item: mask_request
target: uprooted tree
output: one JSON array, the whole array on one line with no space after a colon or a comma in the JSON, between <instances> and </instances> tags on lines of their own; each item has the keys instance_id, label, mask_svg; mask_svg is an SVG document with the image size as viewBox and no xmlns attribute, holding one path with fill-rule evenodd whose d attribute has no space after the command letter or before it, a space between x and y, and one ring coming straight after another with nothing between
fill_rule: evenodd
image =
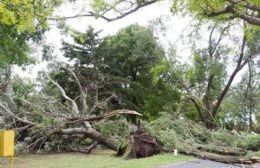
<instances>
[{"instance_id":1,"label":"uprooted tree","mask_svg":"<svg viewBox=\"0 0 260 168\"><path fill-rule=\"evenodd\" d=\"M92 127L92 122L103 120L114 116L123 114L134 115L142 115L135 111L127 110L125 109L115 110L111 112L106 112L99 114L94 113L97 109L101 107L105 107L107 103L117 96L113 94L101 102L97 97L91 108L90 109L85 100L89 98L87 95L87 91L86 88L83 88L78 79L75 73L70 69L66 68L71 74L73 78L77 83L80 91L80 98L82 106L81 109L78 105L75 100L67 96L66 91L46 73L46 75L49 80L54 85L58 88L63 98L70 102L71 110L70 108L65 111L59 112L58 109L51 109L54 111L48 111L54 106L50 104L35 104L24 99L19 99L24 106L27 106L27 110L31 109L32 110L32 112L19 113L16 111L10 109L10 104L5 103L2 101L0 102L0 106L2 114L8 118L13 121L9 127L14 127L17 132L18 136L28 143L27 147L33 150L41 149L44 145L45 141L52 135L58 135L61 139L65 135L73 137L83 137L92 139L94 143L98 143L107 147L113 150L117 150L117 144L108 138L103 136L101 133ZM47 102L57 103L54 97L45 97L45 100L48 99ZM44 121L38 118L45 118L47 122L52 122L45 125L41 125ZM27 134L28 134L28 130L33 130L28 137L22 137ZM41 110L41 114L37 114L33 109ZM43 97L42 100L40 98L39 100L44 101ZM43 106L51 106L49 108ZM3 83L1 86L3 87Z\"/></svg>"},{"instance_id":2,"label":"uprooted tree","mask_svg":"<svg viewBox=\"0 0 260 168\"><path fill-rule=\"evenodd\" d=\"M66 57L77 61L71 66L59 64L55 66L50 74L45 74L41 81L40 92L32 89L36 87L29 85L22 89L22 80L14 85L15 89L15 94L8 97L16 99L17 107L12 108L4 102L1 102L1 109L5 112L4 116L14 121L9 127L15 127L18 132L18 141L24 142L30 151L34 151L42 148L51 142L57 140L58 142L63 139L64 141L55 145L61 150L63 144L71 142L74 137L80 141L90 137L94 144L83 149L76 146L71 146L72 151L76 150L88 153L89 150L96 146L96 142L104 145L111 149L117 150L118 143L105 136L94 126L97 121L105 122L106 119L120 114L127 114L131 116L141 115L135 111L143 113L146 102L151 95L155 96L153 89L150 68L160 62L163 56L163 51L157 42L153 34L149 29L137 25L133 25L124 29L116 35L101 40L96 38L97 34L91 29L85 34L74 31L73 38L77 44L72 44L64 42L63 48ZM133 120L137 117L127 117ZM121 64L116 63L121 59ZM121 110L123 109L135 109L133 110Z\"/></svg>"},{"instance_id":3,"label":"uprooted tree","mask_svg":"<svg viewBox=\"0 0 260 168\"><path fill-rule=\"evenodd\" d=\"M60 93L60 96L68 102L64 104L58 102L61 100L55 98L55 95L37 95L27 99L20 97L16 97L19 106L23 107L18 109L14 107L10 110L10 104L0 101L0 107L2 115L9 120L10 125L5 127L14 128L17 134L18 143L20 141L25 142L24 147L30 151L37 151L43 149L49 142L62 141L55 150L69 151L73 151L85 153L89 153L99 144L115 151L117 151L120 144L116 141L104 135L92 125L97 122L105 122L110 118L120 115L134 115L141 116L143 115L133 110L119 109L107 112L108 104L117 97L114 93L101 101L98 94L98 86L96 86L97 82L89 83L88 87L95 87L95 98L89 97L87 93L91 92L90 89L82 86L75 72L71 68L66 65L59 64L59 67L67 71L71 75L66 78L75 80L80 94L76 99L80 99L77 103L75 99L70 98L58 82L54 81L48 73L45 73L45 77L55 88L53 91L57 88ZM153 155L161 152L159 144L154 137L147 134L138 134L138 128L131 131L134 135L129 136L128 150L129 149L128 158L145 157ZM85 145L80 145L87 139L91 139L92 143L87 146ZM78 140L77 143L70 143L76 140ZM89 104L93 105L90 108ZM122 151L125 153L128 151ZM86 101L91 99L91 101Z\"/></svg>"}]
</instances>

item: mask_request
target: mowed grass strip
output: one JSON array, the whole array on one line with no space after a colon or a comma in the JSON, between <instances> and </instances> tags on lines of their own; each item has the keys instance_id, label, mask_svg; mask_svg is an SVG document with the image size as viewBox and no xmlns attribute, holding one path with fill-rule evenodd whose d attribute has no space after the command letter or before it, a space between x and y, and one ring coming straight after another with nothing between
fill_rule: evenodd
<instances>
[{"instance_id":1,"label":"mowed grass strip","mask_svg":"<svg viewBox=\"0 0 260 168\"><path fill-rule=\"evenodd\" d=\"M93 154L89 155L80 154L76 153L54 154L40 155L21 155L15 157L15 161L14 168L153 168L160 165L165 165L165 164L182 162L192 160L194 158L182 155L174 156L171 154L162 154L147 158L141 159L123 160L125 159L113 156L114 153L110 151L95 151ZM6 167L8 166L6 162L2 162L2 165L0 167Z\"/></svg>"}]
</instances>

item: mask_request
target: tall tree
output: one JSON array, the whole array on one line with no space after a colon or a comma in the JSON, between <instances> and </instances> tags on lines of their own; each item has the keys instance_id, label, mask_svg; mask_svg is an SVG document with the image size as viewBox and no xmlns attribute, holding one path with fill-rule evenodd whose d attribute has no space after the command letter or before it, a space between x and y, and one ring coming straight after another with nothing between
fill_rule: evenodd
<instances>
[{"instance_id":1,"label":"tall tree","mask_svg":"<svg viewBox=\"0 0 260 168\"><path fill-rule=\"evenodd\" d=\"M223 39L228 36L229 25L223 26L218 26L216 25L212 27L209 35L208 46L203 49L195 49L192 65L179 65L176 61L172 63L169 69L170 81L177 82L182 89L184 94L186 95L186 99L190 100L193 104L201 121L204 123L207 128L216 128L216 120L220 110L220 106L232 83L235 77L241 69L243 69L251 59L255 58L260 53L259 38L250 38L250 35L245 32L244 31L242 39L240 39L240 49L236 53L238 54L232 59L234 66L234 68L227 73L227 60L230 60L230 54L236 49L226 46ZM259 32L255 30L255 35Z\"/></svg>"},{"instance_id":2,"label":"tall tree","mask_svg":"<svg viewBox=\"0 0 260 168\"><path fill-rule=\"evenodd\" d=\"M254 57L259 54L260 50L260 46L258 44L254 50L250 50L250 43L248 42L246 33L244 33L241 43L239 55L238 54L235 67L232 71L231 75L227 78L227 82L222 85L216 83L221 82L221 78L217 80L215 79L219 76L221 77L221 68L222 70L221 64L223 64L219 62L220 59L225 53L218 52L219 43L221 39L222 34L216 42L212 43L211 37L210 38L208 52L208 56L211 61L213 57L216 62L211 62L210 65L209 73L205 77L205 86L206 86L204 94L205 94L202 99L198 99L196 95L190 95L189 99L193 102L202 120L209 129L215 127L216 122L214 121L216 117L219 110L221 104L231 85L235 77L240 70ZM213 94L217 87L220 87L220 91L217 91L217 94ZM258 43L256 39L255 43ZM217 84L218 86L214 86ZM211 30L214 31L214 29ZM207 116L202 116L205 115Z\"/></svg>"},{"instance_id":3,"label":"tall tree","mask_svg":"<svg viewBox=\"0 0 260 168\"><path fill-rule=\"evenodd\" d=\"M163 59L164 53L162 49L158 44L156 39L153 34L149 29L137 25L133 25L119 31L116 35L107 37L101 42L95 39L96 35L91 28L86 34L76 33L74 37L76 44L64 43L65 56L76 61L75 67L84 80L94 80L102 86L99 90L100 97L108 94L115 93L118 97L118 106L115 108L127 108L142 112L151 110L152 108L146 107L149 103L146 101L148 97L155 93L153 88L151 68L159 64ZM156 113L155 108L152 112Z\"/></svg>"}]
</instances>

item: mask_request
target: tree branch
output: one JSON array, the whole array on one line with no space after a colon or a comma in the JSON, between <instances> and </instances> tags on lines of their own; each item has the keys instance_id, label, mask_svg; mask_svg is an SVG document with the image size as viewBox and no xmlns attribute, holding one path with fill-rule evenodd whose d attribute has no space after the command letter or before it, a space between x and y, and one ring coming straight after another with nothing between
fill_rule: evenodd
<instances>
[{"instance_id":1,"label":"tree branch","mask_svg":"<svg viewBox=\"0 0 260 168\"><path fill-rule=\"evenodd\" d=\"M69 68L68 68L64 66L62 66L62 67L70 72L76 81L77 84L80 92L80 98L82 105L82 112L83 114L87 112L88 108L86 101L87 96L84 91L82 86L77 76L74 72L74 71Z\"/></svg>"},{"instance_id":2,"label":"tree branch","mask_svg":"<svg viewBox=\"0 0 260 168\"><path fill-rule=\"evenodd\" d=\"M71 16L61 17L51 17L47 19L52 20L60 20L73 19L83 17L91 17L100 18L105 20L109 22L121 19L133 13L146 6L150 5L159 1L162 1L160 0L152 0L148 1L143 1L142 3L136 2L136 6L134 8L130 9L129 10L125 12L117 11L120 15L119 15L115 17L111 17L105 16L107 12L111 11L111 9L117 10L116 9L115 7L107 9L101 14L95 13L93 11L89 11L85 14L79 14ZM122 2L124 2L123 0ZM133 3L132 5L134 5Z\"/></svg>"},{"instance_id":3,"label":"tree branch","mask_svg":"<svg viewBox=\"0 0 260 168\"><path fill-rule=\"evenodd\" d=\"M115 110L111 112L107 113L103 114L105 115L91 117L87 118L72 118L67 120L70 120L66 123L73 123L85 121L91 122L89 121L98 121L104 119L110 118L114 116L123 114L134 115L142 116L143 115L133 110L123 109L121 110Z\"/></svg>"},{"instance_id":4,"label":"tree branch","mask_svg":"<svg viewBox=\"0 0 260 168\"><path fill-rule=\"evenodd\" d=\"M227 1L231 4L229 5L224 8L217 11L215 11L207 12L206 9L204 14L209 17L215 17L228 14L229 14L233 15L227 18L233 19L236 18L240 18L245 21L249 23L249 24L256 25L260 26L260 16L257 14L250 14L250 15L245 12L240 12L239 10L235 9L235 5L236 5L243 1L241 0L240 1L234 0L225 0ZM260 11L260 6L259 6L249 3L246 1L247 4L245 5L243 5L245 9L244 11L246 11L246 9L249 9L258 12Z\"/></svg>"},{"instance_id":5,"label":"tree branch","mask_svg":"<svg viewBox=\"0 0 260 168\"><path fill-rule=\"evenodd\" d=\"M215 116L217 112L224 97L228 91L237 73L241 70L240 66L244 56L244 52L246 43L246 35L244 34L242 41L241 49L240 52L239 59L237 63L236 67L229 78L228 82L227 83L219 96L212 110L212 115Z\"/></svg>"},{"instance_id":6,"label":"tree branch","mask_svg":"<svg viewBox=\"0 0 260 168\"><path fill-rule=\"evenodd\" d=\"M77 105L76 102L69 97L67 95L64 89L56 82L46 73L48 72L45 72L46 75L49 80L59 89L61 93L64 98L72 103L73 110L74 114L78 114L80 113Z\"/></svg>"}]
</instances>

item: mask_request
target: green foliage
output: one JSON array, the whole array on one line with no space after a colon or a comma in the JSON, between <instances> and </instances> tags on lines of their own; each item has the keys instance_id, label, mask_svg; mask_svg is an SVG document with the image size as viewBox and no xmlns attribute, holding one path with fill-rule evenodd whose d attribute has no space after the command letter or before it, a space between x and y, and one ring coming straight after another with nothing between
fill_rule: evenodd
<instances>
[{"instance_id":1,"label":"green foliage","mask_svg":"<svg viewBox=\"0 0 260 168\"><path fill-rule=\"evenodd\" d=\"M92 1L91 5L93 10L96 12L98 12L103 10L107 7L105 6L109 4L106 4L104 0L95 0L93 1Z\"/></svg>"},{"instance_id":2,"label":"green foliage","mask_svg":"<svg viewBox=\"0 0 260 168\"><path fill-rule=\"evenodd\" d=\"M0 24L10 26L16 29L16 31L20 33L23 32L36 32L39 27L46 28L47 25L46 18L53 12L53 8L58 5L63 1L61 0L49 0L45 1L37 0L36 1L32 0L2 0L0 3Z\"/></svg>"},{"instance_id":3,"label":"green foliage","mask_svg":"<svg viewBox=\"0 0 260 168\"><path fill-rule=\"evenodd\" d=\"M16 103L17 107L18 110L21 116L25 116L29 119L27 120L34 122L38 124L37 126L40 127L46 127L52 125L58 125L62 122L58 120L55 120L55 118L49 118L50 113L54 113L58 115L62 113L67 113L68 111L67 107L59 102L53 97L49 95L41 93L36 90L36 84L33 82L31 80L17 77L13 78L14 99ZM30 111L30 115L25 115Z\"/></svg>"},{"instance_id":4,"label":"green foliage","mask_svg":"<svg viewBox=\"0 0 260 168\"><path fill-rule=\"evenodd\" d=\"M249 10L248 6L247 8L247 3L251 3L249 4L254 5L259 8L259 1L255 0L248 0L248 2L244 1L237 1L215 0L176 0L174 1L173 1L171 9L173 13L179 12L193 14L199 19L203 19L207 21L210 19L215 21L218 22L225 22L229 20L233 20L230 18L235 18L239 17L247 21L251 24L250 21L251 18L247 19L240 17L241 13L243 14L247 14L247 10ZM257 10L252 12L252 13L256 14L251 17L253 18L257 17ZM232 11L227 11L227 6L232 7ZM259 24L253 23L257 26Z\"/></svg>"},{"instance_id":5,"label":"green foliage","mask_svg":"<svg viewBox=\"0 0 260 168\"><path fill-rule=\"evenodd\" d=\"M151 119L157 115L160 110L164 110L167 108L165 107L174 109L175 105L175 100L179 98L179 93L171 86L158 77L156 82L153 81L156 75L160 74L153 68L162 64L164 53L162 48L158 43L151 30L137 25L131 25L121 30L115 35L106 37L103 39L98 39L98 33L94 32L93 28L89 28L85 33L80 33L73 30L72 37L77 45L64 42L63 48L66 57L76 62L74 68L78 75L80 75L81 82L84 86L88 85L94 81L104 84L103 89L99 91L100 93L100 98L110 92L115 93L119 98L120 104L110 108L129 108L144 113L146 117ZM73 81L68 82L64 77L68 74L61 71L56 73L55 77L64 88L70 91L69 93L71 97L76 97L77 93Z\"/></svg>"},{"instance_id":6,"label":"green foliage","mask_svg":"<svg viewBox=\"0 0 260 168\"><path fill-rule=\"evenodd\" d=\"M233 147L233 148L237 146L241 141L242 139L238 134L234 133L233 134L226 130L219 130L221 131L213 132L211 134L211 141L210 143L217 145L215 146L220 146Z\"/></svg>"},{"instance_id":7,"label":"green foliage","mask_svg":"<svg viewBox=\"0 0 260 168\"><path fill-rule=\"evenodd\" d=\"M30 62L31 60L28 54L29 48L27 42L30 38L36 41L40 39L43 33L47 28L47 17L51 15L55 6L59 5L63 1L59 0L49 0L45 1L37 0L2 0L0 3L0 33L1 37L0 48L0 63L17 64L19 65Z\"/></svg>"},{"instance_id":8,"label":"green foliage","mask_svg":"<svg viewBox=\"0 0 260 168\"><path fill-rule=\"evenodd\" d=\"M246 133L238 133L220 129L221 130L211 131L207 130L204 126L197 123L195 123L188 119L178 119L174 118L168 114L164 113L157 119L149 123L145 121L142 123L143 127L160 141L164 149L170 151L176 148L182 150L192 150L196 149L199 145L206 145L208 149L230 149L238 151L242 149L245 150L249 150L258 151L260 143L259 139L259 135L255 135Z\"/></svg>"},{"instance_id":9,"label":"green foliage","mask_svg":"<svg viewBox=\"0 0 260 168\"><path fill-rule=\"evenodd\" d=\"M29 49L29 47L26 41L27 41L28 37L25 33L19 34L17 33L16 29L10 26L2 25L0 25L0 34L2 37L0 43L0 64L6 63L9 64L18 64L20 65L26 62L30 62L32 60L30 60L28 55Z\"/></svg>"},{"instance_id":10,"label":"green foliage","mask_svg":"<svg viewBox=\"0 0 260 168\"><path fill-rule=\"evenodd\" d=\"M157 119L151 122L152 123L143 122L143 127L147 130L161 142L165 150L171 151L175 148L177 148L183 150L194 147L195 144L203 143L207 143L210 137L210 133L206 128L199 124L197 124L189 120L185 119L175 119L168 114L166 113L162 115Z\"/></svg>"},{"instance_id":11,"label":"green foliage","mask_svg":"<svg viewBox=\"0 0 260 168\"><path fill-rule=\"evenodd\" d=\"M35 83L34 84L31 80L27 79L23 79L17 76L15 76L12 80L13 84L13 88L15 96L15 97L24 98L25 98L35 93L36 93L35 86L36 88Z\"/></svg>"},{"instance_id":12,"label":"green foliage","mask_svg":"<svg viewBox=\"0 0 260 168\"><path fill-rule=\"evenodd\" d=\"M114 120L109 120L102 122L95 123L94 127L101 132L104 136L109 137L113 139L117 142L121 142L128 134L129 136L129 130L127 121L124 119L118 119Z\"/></svg>"},{"instance_id":13,"label":"green foliage","mask_svg":"<svg viewBox=\"0 0 260 168\"><path fill-rule=\"evenodd\" d=\"M257 135L252 135L246 136L243 140L240 145L240 147L247 150L256 151L260 151L260 136L259 134Z\"/></svg>"}]
</instances>

